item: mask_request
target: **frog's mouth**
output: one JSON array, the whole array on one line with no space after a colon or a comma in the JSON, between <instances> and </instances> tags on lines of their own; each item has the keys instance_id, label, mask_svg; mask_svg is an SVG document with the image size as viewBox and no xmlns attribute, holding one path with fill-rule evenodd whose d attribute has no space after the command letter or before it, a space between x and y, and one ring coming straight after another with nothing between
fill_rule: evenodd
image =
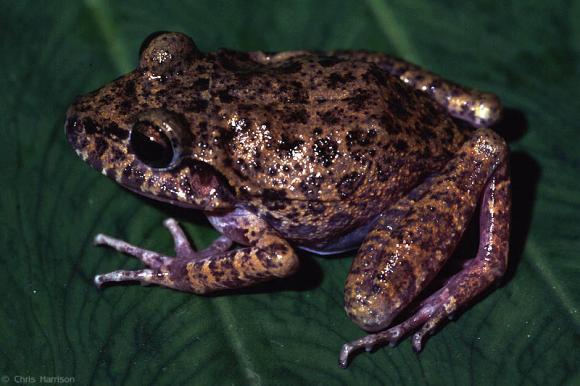
<instances>
[{"instance_id":1,"label":"frog's mouth","mask_svg":"<svg viewBox=\"0 0 580 386\"><path fill-rule=\"evenodd\" d=\"M222 176L213 168L205 163L185 158L176 168L168 170L155 170L148 167L137 160L133 160L129 166L124 168L121 177L117 175L110 176L130 191L151 199L190 209L199 209L207 211L225 210L233 208L232 189Z\"/></svg>"}]
</instances>

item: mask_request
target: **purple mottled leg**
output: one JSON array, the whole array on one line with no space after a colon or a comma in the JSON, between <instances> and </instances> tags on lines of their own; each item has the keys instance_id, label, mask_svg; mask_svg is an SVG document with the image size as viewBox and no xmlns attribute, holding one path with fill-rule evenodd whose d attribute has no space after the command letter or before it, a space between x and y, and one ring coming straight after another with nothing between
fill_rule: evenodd
<instances>
[{"instance_id":1,"label":"purple mottled leg","mask_svg":"<svg viewBox=\"0 0 580 386\"><path fill-rule=\"evenodd\" d=\"M350 317L365 330L378 331L387 327L400 311L410 303L438 272L459 241L478 201L481 205L480 222L480 244L476 257L471 260L438 291L422 302L415 313L399 325L345 344L341 350L339 364L345 368L352 352L362 349L370 350L380 344L396 344L401 338L420 329L413 337L413 348L417 351L421 350L424 339L459 308L466 305L503 275L507 264L510 203L509 177L506 144L494 133L487 129L480 129L475 133L441 174L432 178L414 192L386 212L401 213L395 225L388 222L394 218L386 215L368 235L353 263L346 286L345 305Z\"/></svg>"}]
</instances>

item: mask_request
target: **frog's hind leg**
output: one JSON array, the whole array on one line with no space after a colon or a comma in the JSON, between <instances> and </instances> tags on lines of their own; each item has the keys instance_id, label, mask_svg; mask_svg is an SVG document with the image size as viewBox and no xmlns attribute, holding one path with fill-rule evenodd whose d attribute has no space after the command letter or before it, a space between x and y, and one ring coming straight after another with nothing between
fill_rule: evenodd
<instances>
[{"instance_id":1,"label":"frog's hind leg","mask_svg":"<svg viewBox=\"0 0 580 386\"><path fill-rule=\"evenodd\" d=\"M510 201L507 147L502 139L490 129L478 129L439 174L429 179L384 213L374 229L369 233L353 263L346 285L345 296L345 307L352 320L368 331L379 331L388 327L392 321L425 287L438 272L457 245L478 203L481 202L480 227L480 243L477 255L458 273L449 279L443 287L420 304L415 314L397 326L346 344L342 348L339 364L345 368L350 353L363 348L369 350L380 344L394 344L408 334L420 329L413 337L413 346L416 351L421 350L423 340L460 307L465 305L504 274L507 263Z\"/></svg>"},{"instance_id":2,"label":"frog's hind leg","mask_svg":"<svg viewBox=\"0 0 580 386\"><path fill-rule=\"evenodd\" d=\"M232 233L233 239L223 234L209 247L200 252L194 252L182 230L174 220L170 219L164 223L171 233L175 242L176 257L171 257L137 247L120 240L103 235L98 235L95 240L96 244L107 245L119 251L136 257L147 265L148 269L136 271L117 271L95 276L95 282L97 286L110 282L139 281L143 284L155 284L179 290L201 294L226 289L244 287L276 277L282 277L292 274L298 267L298 259L291 246L263 221L256 216L244 210L237 210L229 214L214 216L214 222L220 222L225 225L224 233ZM234 237L237 242L249 246L241 249L230 250Z\"/></svg>"},{"instance_id":3,"label":"frog's hind leg","mask_svg":"<svg viewBox=\"0 0 580 386\"><path fill-rule=\"evenodd\" d=\"M381 69L398 78L405 83L417 89L425 92L441 105L446 108L451 115L459 119L467 121L476 127L488 127L494 124L501 116L502 108L500 101L495 95L463 87L411 63L380 53L374 53L359 51L350 51L331 53L337 57L353 58L374 63Z\"/></svg>"}]
</instances>

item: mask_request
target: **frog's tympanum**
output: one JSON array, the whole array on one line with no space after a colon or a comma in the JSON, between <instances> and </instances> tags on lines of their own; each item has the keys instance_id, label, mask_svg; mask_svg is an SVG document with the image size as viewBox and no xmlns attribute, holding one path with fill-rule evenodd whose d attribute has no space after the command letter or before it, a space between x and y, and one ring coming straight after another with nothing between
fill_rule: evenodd
<instances>
[{"instance_id":1,"label":"frog's tympanum","mask_svg":"<svg viewBox=\"0 0 580 386\"><path fill-rule=\"evenodd\" d=\"M200 294L243 287L274 278L286 277L299 269L298 248L323 255L359 248L345 284L345 311L355 323L372 334L342 346L339 363L345 367L352 351L398 341L411 332L415 351L440 324L505 273L508 252L510 197L507 145L490 127L500 116L501 107L496 96L461 87L406 62L382 54L359 51L265 53L222 50L212 53L201 52L190 38L180 33L156 33L144 42L137 69L84 96L77 98L66 114L66 137L79 156L93 167L136 193L181 207L200 209L222 235L208 248L194 252L178 224L170 218L164 223L175 240L175 257L145 250L105 235L96 235L96 242L139 258L148 268L135 271L122 270L95 276L98 287L108 282L137 281ZM439 289L421 302L409 318L392 327L393 320L415 299L440 270L457 245L479 204L480 243L477 255Z\"/></svg>"}]
</instances>

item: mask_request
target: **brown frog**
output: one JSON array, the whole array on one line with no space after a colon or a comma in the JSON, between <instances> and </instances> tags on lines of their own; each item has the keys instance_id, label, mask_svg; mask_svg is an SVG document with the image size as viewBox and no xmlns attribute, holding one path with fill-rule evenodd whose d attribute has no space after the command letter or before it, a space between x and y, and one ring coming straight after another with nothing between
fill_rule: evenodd
<instances>
[{"instance_id":1,"label":"brown frog","mask_svg":"<svg viewBox=\"0 0 580 386\"><path fill-rule=\"evenodd\" d=\"M139 258L149 268L136 271L118 271L95 276L95 284L136 280L200 294L227 289L235 289L296 272L299 264L294 247L328 255L360 246L345 285L345 311L355 323L372 334L343 346L339 362L344 368L352 351L385 343L393 344L413 331L413 349L420 351L424 339L446 319L499 278L506 269L508 248L510 199L507 144L488 127L499 118L501 107L495 96L460 87L406 62L382 54L357 51L317 52L298 51L278 53L221 51L202 54L190 38L177 32L154 34L142 45L139 67L98 90L77 99L67 112L66 136L77 153L92 166L134 192L179 206L202 210L221 235L208 249L195 252L177 223L172 218L165 222L175 241L176 257L145 250L101 234L95 241ZM439 290L424 300L408 319L389 329L393 320L432 280L456 247L478 204L481 204L479 252ZM234 241L243 247L231 250Z\"/></svg>"}]
</instances>

